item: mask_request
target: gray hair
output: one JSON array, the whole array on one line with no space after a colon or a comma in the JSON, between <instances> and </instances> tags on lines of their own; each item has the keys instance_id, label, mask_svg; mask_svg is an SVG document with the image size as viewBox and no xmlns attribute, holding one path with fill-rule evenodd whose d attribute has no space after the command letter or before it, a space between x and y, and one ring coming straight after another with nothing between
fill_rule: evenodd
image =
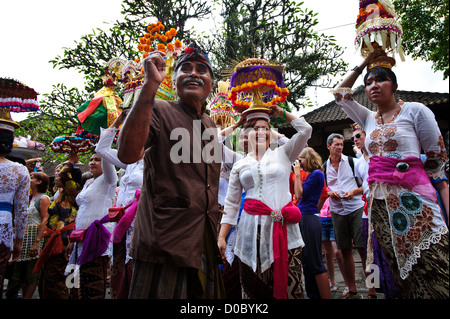
<instances>
[{"instance_id":1,"label":"gray hair","mask_svg":"<svg viewBox=\"0 0 450 319\"><path fill-rule=\"evenodd\" d=\"M338 133L333 133L329 135L327 139L327 144L330 145L333 143L333 139L336 138L344 140L344 139L343 135L342 135Z\"/></svg>"}]
</instances>

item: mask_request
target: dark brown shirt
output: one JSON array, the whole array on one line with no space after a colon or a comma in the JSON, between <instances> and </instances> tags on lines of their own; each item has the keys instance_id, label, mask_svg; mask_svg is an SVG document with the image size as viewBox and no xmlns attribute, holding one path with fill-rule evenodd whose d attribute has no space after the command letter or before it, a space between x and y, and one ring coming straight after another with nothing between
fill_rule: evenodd
<instances>
[{"instance_id":1,"label":"dark brown shirt","mask_svg":"<svg viewBox=\"0 0 450 319\"><path fill-rule=\"evenodd\" d=\"M190 267L201 269L201 261L202 242L205 225L211 228L216 239L217 227L219 221L218 194L221 155L216 152L222 152L217 137L217 130L214 122L205 112L199 117L195 109L181 101L168 102L158 99L153 109L151 126L144 157L144 179L134 226L130 255L137 260L156 263L172 263L180 267ZM215 160L206 156L202 156L201 151L214 156ZM210 131L215 134L208 139Z\"/></svg>"}]
</instances>

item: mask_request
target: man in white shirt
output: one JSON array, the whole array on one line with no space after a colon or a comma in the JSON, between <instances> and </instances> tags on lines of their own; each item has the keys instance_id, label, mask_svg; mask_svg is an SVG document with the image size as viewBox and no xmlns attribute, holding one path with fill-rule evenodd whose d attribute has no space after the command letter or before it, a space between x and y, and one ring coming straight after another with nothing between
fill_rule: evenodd
<instances>
[{"instance_id":1,"label":"man in white shirt","mask_svg":"<svg viewBox=\"0 0 450 319\"><path fill-rule=\"evenodd\" d=\"M363 199L366 206L362 218L363 242L365 245L364 256L361 256L363 269L366 269L367 249L367 242L369 234L368 217L369 187L367 180L368 176L369 162L370 158L365 145L366 133L357 123L351 125L353 133L352 134L352 140L357 148L361 151L362 155L355 163L355 176L362 179L363 195L364 193ZM377 299L377 296L375 287L370 287L368 293L367 299ZM385 259L385 257L375 244L372 249L379 251L378 258ZM388 276L393 276L390 272L383 275L380 270L380 281ZM365 272L366 278L371 273ZM373 234L374 238L373 241L376 241L374 232ZM387 284L383 287L386 288Z\"/></svg>"},{"instance_id":2,"label":"man in white shirt","mask_svg":"<svg viewBox=\"0 0 450 319\"><path fill-rule=\"evenodd\" d=\"M350 291L345 298L354 299L361 297L357 293L355 277L355 268L353 256L353 246L358 249L360 255L364 256L364 247L362 237L362 218L364 203L362 199L363 188L358 184L354 174L354 166L353 159L342 154L344 143L344 136L334 133L327 138L327 147L330 152L330 157L325 163L326 180L329 188L330 207L337 246L342 251L344 262L343 275Z\"/></svg>"}]
</instances>

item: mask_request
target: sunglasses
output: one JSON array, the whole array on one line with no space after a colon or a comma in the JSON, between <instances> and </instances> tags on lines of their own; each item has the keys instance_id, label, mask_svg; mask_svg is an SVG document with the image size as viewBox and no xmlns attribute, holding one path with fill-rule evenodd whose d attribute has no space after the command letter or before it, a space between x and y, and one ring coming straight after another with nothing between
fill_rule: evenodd
<instances>
[{"instance_id":1,"label":"sunglasses","mask_svg":"<svg viewBox=\"0 0 450 319\"><path fill-rule=\"evenodd\" d=\"M355 138L359 138L358 139L362 137L361 133L358 133L351 137L352 142L354 142Z\"/></svg>"}]
</instances>

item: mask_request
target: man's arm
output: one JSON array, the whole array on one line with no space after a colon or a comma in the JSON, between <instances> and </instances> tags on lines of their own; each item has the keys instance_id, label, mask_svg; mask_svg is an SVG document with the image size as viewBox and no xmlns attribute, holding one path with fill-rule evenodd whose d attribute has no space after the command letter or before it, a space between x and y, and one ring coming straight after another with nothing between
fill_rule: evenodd
<instances>
[{"instance_id":1,"label":"man's arm","mask_svg":"<svg viewBox=\"0 0 450 319\"><path fill-rule=\"evenodd\" d=\"M164 58L165 54L159 51L154 51L144 61L145 80L138 98L127 117L119 135L117 146L118 150L118 157L120 161L126 164L136 163L144 154L144 147L149 131L151 117L157 91L160 84L164 79L165 75L165 70L166 64Z\"/></svg>"}]
</instances>

